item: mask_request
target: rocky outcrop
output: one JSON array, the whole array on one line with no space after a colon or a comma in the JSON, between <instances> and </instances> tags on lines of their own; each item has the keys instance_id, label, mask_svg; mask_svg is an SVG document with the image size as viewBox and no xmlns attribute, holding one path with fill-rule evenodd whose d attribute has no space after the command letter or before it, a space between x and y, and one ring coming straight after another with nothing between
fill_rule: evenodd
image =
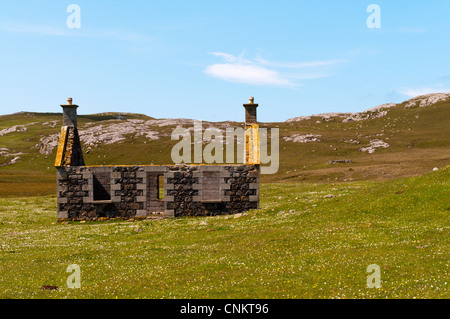
<instances>
[{"instance_id":1,"label":"rocky outcrop","mask_svg":"<svg viewBox=\"0 0 450 319\"><path fill-rule=\"evenodd\" d=\"M81 143L83 147L91 148L102 145L118 143L127 139L127 137L143 137L148 140L157 140L163 137L170 136L171 132L161 129L167 126L180 127L187 126L187 130L191 132L194 128L194 124L193 120L185 119L159 119L151 120L127 119L115 119L113 120L103 121L100 125L94 122L86 123L83 127L78 129ZM41 154L51 154L58 144L59 138L59 133L46 136L42 136L36 146ZM204 122L203 130L209 127L207 126L223 129L228 128L233 129L237 128L229 122L216 123ZM26 127L21 126L3 130L5 133L20 130L26 130ZM212 140L204 139L201 143L208 143ZM227 145L225 137L220 142ZM238 143L242 143L243 139L238 137Z\"/></svg>"},{"instance_id":2,"label":"rocky outcrop","mask_svg":"<svg viewBox=\"0 0 450 319\"><path fill-rule=\"evenodd\" d=\"M11 127L0 130L0 136L4 136L3 135L15 132L23 132L27 131L27 126L35 125L37 123L28 123L30 124L19 125L15 125Z\"/></svg>"},{"instance_id":3,"label":"rocky outcrop","mask_svg":"<svg viewBox=\"0 0 450 319\"><path fill-rule=\"evenodd\" d=\"M320 142L320 139L321 135L308 134L302 135L298 134L294 134L292 135L287 137L283 137L284 140L287 141L297 143Z\"/></svg>"},{"instance_id":4,"label":"rocky outcrop","mask_svg":"<svg viewBox=\"0 0 450 319\"><path fill-rule=\"evenodd\" d=\"M378 110L376 111L367 111L360 113L355 113L348 117L347 117L343 120L342 121L343 123L355 121L361 121L370 119L374 119L383 117L387 115L388 111L382 111Z\"/></svg>"},{"instance_id":5,"label":"rocky outcrop","mask_svg":"<svg viewBox=\"0 0 450 319\"><path fill-rule=\"evenodd\" d=\"M433 94L429 94L418 96L409 100L405 102L405 108L420 107L422 107L429 106L442 101L446 101L450 99L450 93L431 93Z\"/></svg>"},{"instance_id":6,"label":"rocky outcrop","mask_svg":"<svg viewBox=\"0 0 450 319\"><path fill-rule=\"evenodd\" d=\"M328 164L346 164L353 163L353 161L349 159L345 159L347 160L331 160L326 163Z\"/></svg>"},{"instance_id":7,"label":"rocky outcrop","mask_svg":"<svg viewBox=\"0 0 450 319\"><path fill-rule=\"evenodd\" d=\"M0 166L5 166L9 165L14 164L20 160L20 156L18 155L22 155L24 154L20 152L14 153L12 153L8 148L4 147L2 148L0 148L0 158L2 157L6 159L7 159L7 161L2 163L2 161L0 161Z\"/></svg>"},{"instance_id":8,"label":"rocky outcrop","mask_svg":"<svg viewBox=\"0 0 450 319\"><path fill-rule=\"evenodd\" d=\"M374 153L377 149L384 149L389 147L391 145L379 139L374 139L376 140L371 140L369 146L361 148L359 151L362 152L367 152L370 154Z\"/></svg>"},{"instance_id":9,"label":"rocky outcrop","mask_svg":"<svg viewBox=\"0 0 450 319\"><path fill-rule=\"evenodd\" d=\"M132 135L138 137L144 136L146 139L155 140L160 138L160 132L153 130L152 131L146 121L129 119L119 121L115 120L105 121L108 122L97 125L94 123L87 123L83 129L78 129L81 143L82 143L83 147L94 147L98 145L113 144L125 140L127 135ZM52 134L51 136L42 136L36 147L38 147L41 154L50 154L58 144L59 134Z\"/></svg>"}]
</instances>

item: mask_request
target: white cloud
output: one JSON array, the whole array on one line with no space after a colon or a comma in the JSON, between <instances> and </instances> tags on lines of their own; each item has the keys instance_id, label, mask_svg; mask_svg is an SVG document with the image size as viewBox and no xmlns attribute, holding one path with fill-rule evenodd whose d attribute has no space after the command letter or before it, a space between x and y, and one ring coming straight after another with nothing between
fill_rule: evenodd
<instances>
[{"instance_id":1,"label":"white cloud","mask_svg":"<svg viewBox=\"0 0 450 319\"><path fill-rule=\"evenodd\" d=\"M256 85L268 85L290 87L295 87L300 85L293 80L300 80L320 78L330 76L330 73L318 72L299 72L298 69L321 67L344 62L336 60L321 61L303 62L276 62L270 61L257 57L253 60L244 59L244 53L238 56L234 56L228 53L220 52L212 52L213 55L224 59L225 63L220 63L207 66L205 73L216 78L228 81ZM279 69L289 69L292 70L288 72Z\"/></svg>"},{"instance_id":2,"label":"white cloud","mask_svg":"<svg viewBox=\"0 0 450 319\"><path fill-rule=\"evenodd\" d=\"M225 63L223 64L215 64L208 66L205 72L210 75L227 81L236 82L259 85L270 85L291 86L291 87L296 85L277 72L266 68L250 64L234 63Z\"/></svg>"}]
</instances>

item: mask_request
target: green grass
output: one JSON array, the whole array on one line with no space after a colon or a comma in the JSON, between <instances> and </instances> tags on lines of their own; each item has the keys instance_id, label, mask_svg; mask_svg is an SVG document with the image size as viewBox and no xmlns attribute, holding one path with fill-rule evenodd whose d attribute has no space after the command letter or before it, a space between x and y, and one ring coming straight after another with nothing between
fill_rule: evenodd
<instances>
[{"instance_id":1,"label":"green grass","mask_svg":"<svg viewBox=\"0 0 450 319\"><path fill-rule=\"evenodd\" d=\"M158 220L56 223L56 197L0 198L0 298L449 298L450 222L450 168L424 175L424 176L387 181L377 181L330 184L299 183L295 184L263 184L261 191L261 208L240 217L228 216ZM81 267L81 289L70 289L66 287L67 268L72 263ZM382 286L378 289L367 288L367 267L371 264L380 265ZM39 289L44 285L57 285L59 290L47 291ZM335 197L324 198L329 193Z\"/></svg>"}]
</instances>

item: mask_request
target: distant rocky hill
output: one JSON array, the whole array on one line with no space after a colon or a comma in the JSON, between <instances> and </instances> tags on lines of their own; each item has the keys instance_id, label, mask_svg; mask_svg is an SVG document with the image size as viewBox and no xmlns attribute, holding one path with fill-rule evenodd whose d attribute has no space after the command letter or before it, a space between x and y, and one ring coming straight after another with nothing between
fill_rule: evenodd
<instances>
[{"instance_id":1,"label":"distant rocky hill","mask_svg":"<svg viewBox=\"0 0 450 319\"><path fill-rule=\"evenodd\" d=\"M296 117L277 123L260 123L261 127L278 128L280 133L280 166L277 174L262 176L264 182L297 182L301 181L322 182L345 182L357 180L383 179L417 175L450 164L450 92L419 96L399 104L390 103L371 108L359 113L328 113ZM171 133L177 126L193 131L193 119L155 119L141 114L119 113L104 113L79 116L78 123L86 164L91 165L122 164L164 164L171 163L170 151L177 141L171 141ZM19 191L24 185L25 181L48 184L43 193L53 191L54 173L53 165L62 117L60 113L36 113L23 112L0 116L0 195ZM228 122L203 122L203 128L214 127L224 130L228 127L242 127L244 123Z\"/></svg>"},{"instance_id":2,"label":"distant rocky hill","mask_svg":"<svg viewBox=\"0 0 450 319\"><path fill-rule=\"evenodd\" d=\"M357 121L382 117L387 115L389 109L398 105L401 105L406 108L430 106L439 102L446 101L450 100L450 93L435 93L433 94L421 95L399 104L391 103L383 104L366 110L362 112L352 113L324 113L315 115L295 117L287 120L286 122L295 122L304 120L308 120L314 117L320 117L324 121L332 119L341 120L342 122Z\"/></svg>"}]
</instances>

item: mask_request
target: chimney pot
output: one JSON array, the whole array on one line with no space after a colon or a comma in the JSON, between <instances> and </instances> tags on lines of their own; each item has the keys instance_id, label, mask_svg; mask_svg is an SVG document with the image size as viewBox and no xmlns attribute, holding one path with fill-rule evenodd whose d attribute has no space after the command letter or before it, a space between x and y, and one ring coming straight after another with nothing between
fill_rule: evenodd
<instances>
[{"instance_id":1,"label":"chimney pot","mask_svg":"<svg viewBox=\"0 0 450 319\"><path fill-rule=\"evenodd\" d=\"M68 98L67 99L67 103L68 105L72 105L72 98L70 97Z\"/></svg>"}]
</instances>

